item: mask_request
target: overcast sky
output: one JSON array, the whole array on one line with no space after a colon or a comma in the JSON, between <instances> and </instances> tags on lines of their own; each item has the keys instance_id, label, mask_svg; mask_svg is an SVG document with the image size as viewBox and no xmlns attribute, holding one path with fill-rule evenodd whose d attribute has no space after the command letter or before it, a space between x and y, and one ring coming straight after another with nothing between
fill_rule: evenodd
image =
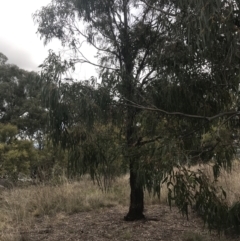
<instances>
[{"instance_id":1,"label":"overcast sky","mask_svg":"<svg viewBox=\"0 0 240 241\"><path fill-rule=\"evenodd\" d=\"M12 63L18 66L23 69L28 70L41 71L37 68L43 61L47 56L49 48L57 51L61 49L60 43L56 40L46 46L44 46L43 42L40 38L40 36L36 34L37 30L37 26L33 23L32 14L37 10L51 2L51 0L0 0L0 51L7 56L9 60L8 63ZM86 79L93 75L96 77L95 68L85 64L79 68L80 74L79 72L78 77L82 79ZM89 58L93 60L94 51L89 48L87 52Z\"/></svg>"}]
</instances>

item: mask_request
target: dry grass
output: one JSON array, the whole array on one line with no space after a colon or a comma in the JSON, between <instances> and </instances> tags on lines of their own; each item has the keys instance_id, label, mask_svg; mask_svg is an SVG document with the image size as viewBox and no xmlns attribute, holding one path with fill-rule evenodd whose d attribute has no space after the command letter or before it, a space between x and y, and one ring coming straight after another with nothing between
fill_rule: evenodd
<instances>
[{"instance_id":1,"label":"dry grass","mask_svg":"<svg viewBox=\"0 0 240 241\"><path fill-rule=\"evenodd\" d=\"M4 236L4 240L20 240L17 228L22 225L26 226L30 226L34 219L49 216L55 216L60 213L72 214L74 213L93 210L98 210L102 208L117 206L117 205L126 206L129 204L129 192L130 194L128 176L126 176L117 180L109 192L104 193L87 177L82 178L82 180L73 182L64 181L62 184L53 186L47 185L31 186L23 188L16 188L9 190L2 191L0 195L0 241ZM149 196L146 192L146 204L155 204L160 202L157 197Z\"/></svg>"},{"instance_id":2,"label":"dry grass","mask_svg":"<svg viewBox=\"0 0 240 241\"><path fill-rule=\"evenodd\" d=\"M216 185L223 188L226 191L227 195L226 202L227 202L229 206L238 201L240 201L240 174L239 176L240 170L240 161L238 160L237 160L233 162L232 169L231 171L223 170L222 169L221 174L217 181ZM213 182L213 175L212 166L210 165L207 165L203 166L196 166L192 169L196 169L195 170L199 168L204 171L204 172Z\"/></svg>"},{"instance_id":3,"label":"dry grass","mask_svg":"<svg viewBox=\"0 0 240 241\"><path fill-rule=\"evenodd\" d=\"M20 230L27 229L33 225L33 223L44 218L52 217L59 218L64 215L93 210L101 210L101 208L120 206L127 207L129 203L129 176L124 176L116 181L108 193L104 193L97 187L99 186L93 184L89 177L83 177L80 181L76 182L63 181L61 184L53 186L47 185L32 186L21 188L14 188L10 190L0 190L0 240L7 241L27 241L28 237L23 234L20 235ZM235 162L231 173L224 171L222 176L220 178L218 184L222 186L227 192L228 203L230 204L240 199L240 178L239 174L240 170L240 162ZM167 195L167 189L163 187L160 201L155 197L149 196L146 192L145 197L145 201L146 205L158 204L160 202L166 203ZM210 166L205 166L205 171L209 176L213 175Z\"/></svg>"}]
</instances>

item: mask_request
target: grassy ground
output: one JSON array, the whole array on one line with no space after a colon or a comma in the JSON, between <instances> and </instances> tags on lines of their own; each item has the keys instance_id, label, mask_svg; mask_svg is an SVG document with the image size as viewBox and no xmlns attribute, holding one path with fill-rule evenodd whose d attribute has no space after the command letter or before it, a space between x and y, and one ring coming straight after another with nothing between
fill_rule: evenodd
<instances>
[{"instance_id":1,"label":"grassy ground","mask_svg":"<svg viewBox=\"0 0 240 241\"><path fill-rule=\"evenodd\" d=\"M87 177L82 178L82 180L74 182L63 181L61 184L52 186L48 185L31 186L23 188L16 188L9 190L1 191L0 198L0 240L19 240L14 238L18 235L20 226L28 226L36 220L36 218L49 217L53 217L60 213L71 214L87 211L98 210L102 208L106 208L118 206L127 206L129 202L129 192L128 177L126 176L117 180L109 192L104 193ZM156 198L146 195L146 204L149 205L161 202Z\"/></svg>"},{"instance_id":2,"label":"grassy ground","mask_svg":"<svg viewBox=\"0 0 240 241\"><path fill-rule=\"evenodd\" d=\"M191 224L185 224L191 228L188 229L181 225L187 220L180 215L176 209L171 212L166 205L167 191L163 188L161 200L150 196L146 193L145 204L147 210L147 214L151 217L159 214L162 223L158 222L149 224L144 223L139 223L138 227L139 231L135 233L132 224L122 222L123 215L127 212L127 208L129 203L129 178L126 176L117 180L110 191L106 193L101 192L97 186L93 184L89 178L85 177L78 182L69 182L65 179L61 184L52 186L48 185L31 186L23 188L16 188L9 190L2 190L0 194L0 240L7 241L21 241L40 240L67 240L63 235L61 239L54 234L62 232L62 228L66 227L66 232L69 238L73 232L73 238L68 240L78 240L73 227L81 233L79 229L79 223L86 224L85 220L89 220L89 225L96 225L105 221L104 226L98 225L95 234L97 238L102 232L108 230L104 237L109 234L111 237L107 240L149 240L156 235L161 236L162 227L167 224L171 227L168 235L171 235L178 230L177 226L180 225L179 228L181 234L177 240L188 241L215 240L213 236L202 236L201 231L195 232L197 226L202 229L202 222L196 217L191 218L195 221ZM240 179L239 175L240 169L240 164L236 162L231 173L224 172L219 181L219 185L222 185L227 191L228 202L232 203L240 200ZM148 239L142 239L136 236L142 231L145 236L147 231L150 235ZM105 227L108 223L111 227L111 220L117 222L115 229L109 229ZM53 237L48 233L47 228L50 223L54 225L49 230L55 230ZM40 235L41 228L47 232L45 239ZM206 172L211 176L211 171L210 167L204 167ZM84 236L84 240L95 240L92 236ZM119 237L114 237L118 230L122 230ZM63 227L61 222L70 224ZM171 240L167 237L160 240ZM75 218L77 220L68 221ZM171 222L176 224L171 226ZM158 227L158 231L154 230ZM164 212L164 217L161 216ZM93 218L86 218L89 216Z\"/></svg>"}]
</instances>

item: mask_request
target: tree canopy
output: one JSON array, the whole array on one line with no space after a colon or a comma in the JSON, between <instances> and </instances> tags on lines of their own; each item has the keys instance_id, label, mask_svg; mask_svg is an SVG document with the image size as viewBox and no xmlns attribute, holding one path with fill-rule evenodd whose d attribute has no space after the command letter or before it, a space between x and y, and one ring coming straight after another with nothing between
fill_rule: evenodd
<instances>
[{"instance_id":1,"label":"tree canopy","mask_svg":"<svg viewBox=\"0 0 240 241\"><path fill-rule=\"evenodd\" d=\"M42 65L41 79L44 86L44 99L49 110L51 139L70 151L69 168L77 172L91 169L94 175L100 164L108 165L110 159L108 155L112 152L117 153L123 165L129 167L131 192L130 199L130 209L124 220L133 220L143 218L143 192L144 188L159 194L162 181L168 182L169 192L169 201L174 200L184 213L193 202L202 203L205 197L206 222L210 225L216 220L220 220L218 224L222 227L227 223L221 223L221 214L228 215L226 207L221 205L220 212L216 211L222 200L208 189L209 185L202 173L193 173L183 165L212 162L216 179L222 167L230 167L235 151L233 138L233 124L229 122L238 118L239 65L240 51L239 47L240 29L240 10L238 1L222 0L173 1L157 0L94 0L90 1L80 0L53 0L50 4L34 14L34 19L38 26L38 32L46 44L54 38L61 40L63 46L68 46L72 51L72 56L68 59L63 60L60 55L50 52L48 57ZM81 44L85 40L98 51L97 55L99 71L100 85L93 80L86 83L72 83L64 81L64 75L68 69L79 63L91 63L81 52ZM192 191L196 186L200 186L200 192ZM185 180L192 180L192 186ZM113 145L107 144L110 140ZM170 181L175 177L175 182Z\"/></svg>"},{"instance_id":2,"label":"tree canopy","mask_svg":"<svg viewBox=\"0 0 240 241\"><path fill-rule=\"evenodd\" d=\"M46 143L47 135L47 110L43 104L41 98L41 88L39 75L34 72L29 72L7 63L7 58L4 54L0 53L0 165L1 169L0 174L1 177L7 177L16 182L21 175L24 175L28 178L36 178L42 181L46 181L50 178L54 177L56 167L66 168L65 156L56 146L53 150L51 143ZM61 156L61 162L60 160L59 156Z\"/></svg>"},{"instance_id":3,"label":"tree canopy","mask_svg":"<svg viewBox=\"0 0 240 241\"><path fill-rule=\"evenodd\" d=\"M17 126L19 130L19 134L23 139L27 137L31 139L41 139L40 135L43 133L46 125L46 111L41 103L40 95L41 93L41 87L39 84L39 75L33 72L29 72L18 68L17 66L6 63L8 57L5 57L3 62L0 66L0 123L8 123Z\"/></svg>"}]
</instances>

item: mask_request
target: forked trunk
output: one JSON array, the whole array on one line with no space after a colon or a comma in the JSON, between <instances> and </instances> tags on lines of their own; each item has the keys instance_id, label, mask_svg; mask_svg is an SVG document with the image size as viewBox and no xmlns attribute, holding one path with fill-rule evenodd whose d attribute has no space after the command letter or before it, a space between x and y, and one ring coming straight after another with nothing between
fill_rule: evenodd
<instances>
[{"instance_id":1,"label":"forked trunk","mask_svg":"<svg viewBox=\"0 0 240 241\"><path fill-rule=\"evenodd\" d=\"M131 162L130 165L130 186L131 190L130 197L130 205L128 214L124 217L124 220L128 221L132 221L137 220L144 219L145 217L143 213L144 209L144 194L142 185L137 179L137 174L135 169L134 171L133 164L135 164Z\"/></svg>"}]
</instances>

